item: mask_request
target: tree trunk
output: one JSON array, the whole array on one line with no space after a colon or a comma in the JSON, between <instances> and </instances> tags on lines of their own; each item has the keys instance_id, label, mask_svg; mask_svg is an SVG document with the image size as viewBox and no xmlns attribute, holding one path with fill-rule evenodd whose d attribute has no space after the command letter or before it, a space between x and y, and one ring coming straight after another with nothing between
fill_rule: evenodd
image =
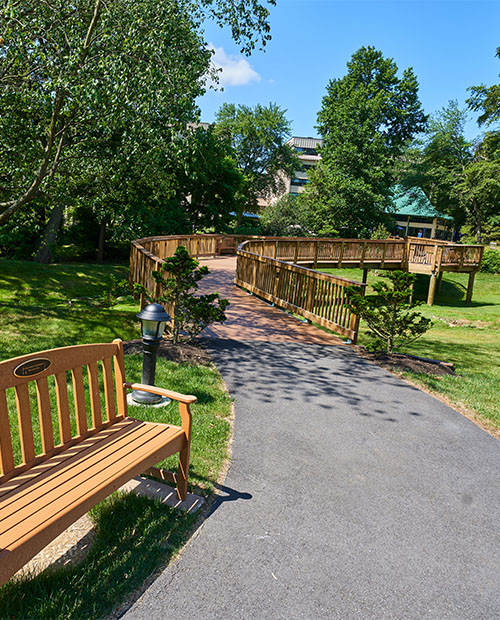
<instances>
[{"instance_id":1,"label":"tree trunk","mask_svg":"<svg viewBox=\"0 0 500 620\"><path fill-rule=\"evenodd\" d=\"M57 205L52 209L49 220L46 226L42 237L39 244L36 259L37 262L43 264L48 264L51 260L51 246L55 243L62 220L63 210L63 205Z\"/></svg>"},{"instance_id":2,"label":"tree trunk","mask_svg":"<svg viewBox=\"0 0 500 620\"><path fill-rule=\"evenodd\" d=\"M99 223L99 235L98 246L97 259L99 263L103 263L104 253L105 240L106 228L106 222L104 218L102 218Z\"/></svg>"},{"instance_id":3,"label":"tree trunk","mask_svg":"<svg viewBox=\"0 0 500 620\"><path fill-rule=\"evenodd\" d=\"M243 210L239 210L237 214L237 227L240 227L242 223L243 215Z\"/></svg>"},{"instance_id":4,"label":"tree trunk","mask_svg":"<svg viewBox=\"0 0 500 620\"><path fill-rule=\"evenodd\" d=\"M477 243L480 244L482 243L482 225L481 216L478 208L476 199L474 197L472 200L473 205L473 209L476 223L476 233Z\"/></svg>"}]
</instances>

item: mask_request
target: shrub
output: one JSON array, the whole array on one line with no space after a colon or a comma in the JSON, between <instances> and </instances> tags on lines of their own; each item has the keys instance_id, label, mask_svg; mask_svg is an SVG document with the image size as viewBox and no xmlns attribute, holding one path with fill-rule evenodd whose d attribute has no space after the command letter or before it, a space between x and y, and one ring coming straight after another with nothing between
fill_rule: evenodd
<instances>
[{"instance_id":1,"label":"shrub","mask_svg":"<svg viewBox=\"0 0 500 620\"><path fill-rule=\"evenodd\" d=\"M481 266L481 271L487 273L500 274L500 250L486 249L483 255Z\"/></svg>"},{"instance_id":2,"label":"shrub","mask_svg":"<svg viewBox=\"0 0 500 620\"><path fill-rule=\"evenodd\" d=\"M190 256L185 246L179 246L173 256L165 259L161 267L161 271L153 271L153 276L156 282L161 285L162 294L156 297L148 292L143 285L135 284L134 291L145 295L148 300L167 305L172 315L172 329L173 343L178 344L181 331L187 334L189 338L193 338L203 331L209 324L226 321L224 312L229 303L228 299L222 299L217 292L204 295L195 295L199 281L209 273L209 269L205 266L199 267L199 262Z\"/></svg>"},{"instance_id":3,"label":"shrub","mask_svg":"<svg viewBox=\"0 0 500 620\"><path fill-rule=\"evenodd\" d=\"M420 313L411 311L422 302L409 303L409 299L412 291L411 287L417 275L399 271L394 271L382 276L391 282L378 281L372 286L377 294L369 296L363 296L359 288L352 286L347 288L348 305L354 313L366 322L371 331L370 336L375 339L366 349L377 351L385 348L387 353L391 353L393 349L409 344L425 333L432 325L431 320L423 317Z\"/></svg>"},{"instance_id":4,"label":"shrub","mask_svg":"<svg viewBox=\"0 0 500 620\"><path fill-rule=\"evenodd\" d=\"M370 233L370 239L374 240L378 240L389 239L391 235L390 231L387 228L383 223L379 223Z\"/></svg>"}]
</instances>

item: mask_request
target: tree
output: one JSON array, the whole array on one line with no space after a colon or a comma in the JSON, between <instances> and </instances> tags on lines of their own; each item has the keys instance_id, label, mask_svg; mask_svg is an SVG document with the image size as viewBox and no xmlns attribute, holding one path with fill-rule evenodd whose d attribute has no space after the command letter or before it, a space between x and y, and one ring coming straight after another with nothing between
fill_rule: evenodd
<instances>
[{"instance_id":1,"label":"tree","mask_svg":"<svg viewBox=\"0 0 500 620\"><path fill-rule=\"evenodd\" d=\"M459 226L465 221L465 215L458 199L457 192L458 185L462 180L466 168L473 158L472 142L465 139L465 124L467 120L467 111L459 109L457 101L450 101L448 105L430 117L424 142L422 167L425 172L425 177L422 187L437 210L454 217Z\"/></svg>"},{"instance_id":2,"label":"tree","mask_svg":"<svg viewBox=\"0 0 500 620\"><path fill-rule=\"evenodd\" d=\"M263 208L260 219L262 227L263 234L273 236L309 236L310 226L308 208L308 204L303 200L301 195L295 196L287 194L283 196L280 200Z\"/></svg>"},{"instance_id":3,"label":"tree","mask_svg":"<svg viewBox=\"0 0 500 620\"><path fill-rule=\"evenodd\" d=\"M478 243L482 242L482 230L489 217L493 217L498 210L496 206L500 203L499 182L500 148L500 139L497 133L487 133L480 141L472 142L465 139L464 130L467 114L466 110L460 110L456 101L450 101L449 105L430 117L426 134L414 152L413 161L407 162L401 177L405 185L417 185L422 187L435 207L440 211L453 217L458 225L466 224L469 230L473 230Z\"/></svg>"},{"instance_id":4,"label":"tree","mask_svg":"<svg viewBox=\"0 0 500 620\"><path fill-rule=\"evenodd\" d=\"M408 301L412 293L412 287L417 275L397 270L383 275L391 282L378 281L373 286L376 295L366 296L360 294L358 287L351 286L347 288L348 305L354 313L366 322L371 331L369 334L374 340L367 348L374 350L380 350L383 346L389 355L396 348L409 344L425 333L432 325L431 320L412 310L420 303L412 303Z\"/></svg>"},{"instance_id":5,"label":"tree","mask_svg":"<svg viewBox=\"0 0 500 620\"><path fill-rule=\"evenodd\" d=\"M466 212L468 221L475 230L477 243L482 243L483 224L491 217L495 219L498 215L498 205L500 205L500 160L489 161L483 157L480 145L476 150L473 161L466 166L461 179L457 186L457 193L460 203Z\"/></svg>"},{"instance_id":6,"label":"tree","mask_svg":"<svg viewBox=\"0 0 500 620\"><path fill-rule=\"evenodd\" d=\"M216 130L219 135L230 135L238 167L242 173L244 180L243 193L244 201L238 212L238 224L240 224L244 208L252 213L256 210L258 197L269 197L285 190L284 175L290 176L301 165L294 151L286 142L291 132L291 126L285 115L286 111L274 103L267 106L257 105L253 108L245 105L223 104L216 115Z\"/></svg>"},{"instance_id":7,"label":"tree","mask_svg":"<svg viewBox=\"0 0 500 620\"><path fill-rule=\"evenodd\" d=\"M248 54L259 40L264 44L269 38L268 10L256 0L201 0L128 1L122 0L76 0L69 4L62 0L9 0L0 9L0 105L2 112L0 131L3 146L0 158L0 224L5 223L16 212L34 199L57 173L62 162L75 156L74 146L90 139L91 134L125 119L138 125L145 116L154 116L174 133L196 116L195 98L204 92L204 84L210 73L209 64L211 53L206 47L200 32L201 21L208 16L229 26L235 39Z\"/></svg>"},{"instance_id":8,"label":"tree","mask_svg":"<svg viewBox=\"0 0 500 620\"><path fill-rule=\"evenodd\" d=\"M172 173L175 180L176 196L189 228L189 232L208 230L216 232L223 232L232 219L231 213L238 209L238 204L241 200L244 182L243 176L237 166L234 153L228 136L217 135L213 126L207 128L199 127L190 128L175 141L178 146L178 158L172 158L173 165Z\"/></svg>"},{"instance_id":9,"label":"tree","mask_svg":"<svg viewBox=\"0 0 500 620\"><path fill-rule=\"evenodd\" d=\"M478 120L479 125L490 125L500 119L500 84L494 85L488 87L483 84L475 86L469 88L471 95L467 102L471 110L482 112ZM500 59L500 46L496 51L496 56Z\"/></svg>"},{"instance_id":10,"label":"tree","mask_svg":"<svg viewBox=\"0 0 500 620\"><path fill-rule=\"evenodd\" d=\"M322 159L310 175L311 180L306 193L316 214L317 232L327 234L337 230L348 235L356 235L384 220L384 211L389 204L389 189L393 182L395 162L407 142L417 133L424 129L426 121L418 97L418 84L411 68L404 71L401 78L397 76L397 67L394 60L384 58L381 52L372 47L361 47L347 64L347 73L344 77L331 79L318 116L318 130L324 141L320 151Z\"/></svg>"}]
</instances>

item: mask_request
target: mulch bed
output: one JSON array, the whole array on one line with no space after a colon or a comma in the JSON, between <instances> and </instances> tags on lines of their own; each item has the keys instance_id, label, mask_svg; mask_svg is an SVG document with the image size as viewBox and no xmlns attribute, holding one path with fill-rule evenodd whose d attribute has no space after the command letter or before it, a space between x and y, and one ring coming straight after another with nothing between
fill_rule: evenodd
<instances>
[{"instance_id":1,"label":"mulch bed","mask_svg":"<svg viewBox=\"0 0 500 620\"><path fill-rule=\"evenodd\" d=\"M420 357L407 354L395 353L389 354L368 352L363 346L353 345L352 348L362 357L392 372L401 372L408 371L442 376L456 373L452 363ZM163 340L160 345L159 356L178 363L190 363L202 365L210 365L212 360L209 354L200 343L184 343L174 346L171 341ZM142 339L124 342L124 354L142 354Z\"/></svg>"},{"instance_id":2,"label":"mulch bed","mask_svg":"<svg viewBox=\"0 0 500 620\"><path fill-rule=\"evenodd\" d=\"M392 372L401 372L410 371L416 373L423 373L441 376L445 375L456 374L452 363L446 362L419 357L407 354L394 353L390 354L382 353L373 353L369 352L362 346L355 345L353 347L360 356Z\"/></svg>"},{"instance_id":3,"label":"mulch bed","mask_svg":"<svg viewBox=\"0 0 500 620\"><path fill-rule=\"evenodd\" d=\"M163 340L160 345L159 351L158 355L170 361L181 363L191 363L201 365L209 365L213 362L208 352L199 345L184 343L174 346L169 340ZM124 354L142 354L143 350L142 345L142 339L124 342Z\"/></svg>"}]
</instances>

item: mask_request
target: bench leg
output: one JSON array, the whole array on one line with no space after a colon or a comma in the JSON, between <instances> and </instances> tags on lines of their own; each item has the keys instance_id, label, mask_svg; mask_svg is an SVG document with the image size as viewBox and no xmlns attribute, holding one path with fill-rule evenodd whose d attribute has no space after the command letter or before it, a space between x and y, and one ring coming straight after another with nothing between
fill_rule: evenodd
<instances>
[{"instance_id":1,"label":"bench leg","mask_svg":"<svg viewBox=\"0 0 500 620\"><path fill-rule=\"evenodd\" d=\"M188 471L189 467L190 446L188 442L180 452L179 457L179 463L177 475L176 486L178 498L182 501L185 501L187 494Z\"/></svg>"}]
</instances>

